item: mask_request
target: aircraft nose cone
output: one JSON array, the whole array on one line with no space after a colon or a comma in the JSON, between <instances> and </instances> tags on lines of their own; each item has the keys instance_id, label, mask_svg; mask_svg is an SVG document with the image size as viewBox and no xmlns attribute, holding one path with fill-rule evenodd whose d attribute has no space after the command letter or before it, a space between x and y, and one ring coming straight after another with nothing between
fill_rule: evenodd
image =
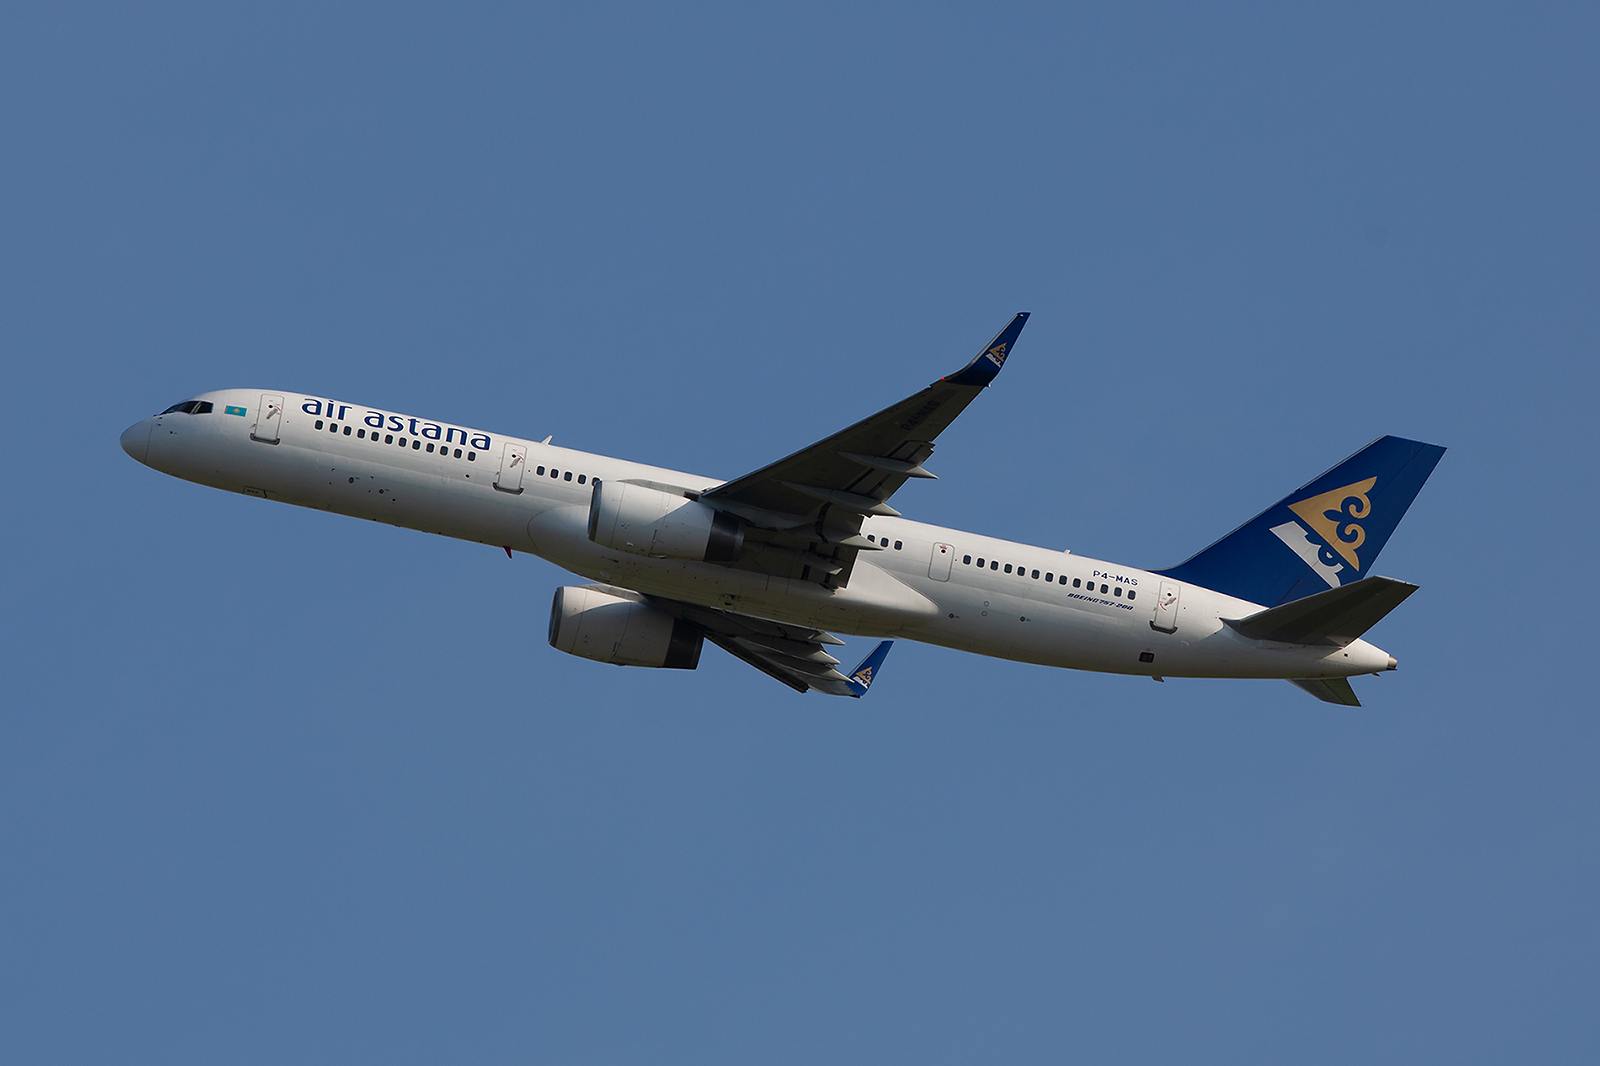
<instances>
[{"instance_id":1,"label":"aircraft nose cone","mask_svg":"<svg viewBox=\"0 0 1600 1066\"><path fill-rule=\"evenodd\" d=\"M131 457L141 463L145 463L148 452L149 443L152 427L149 420L144 420L130 427L124 431L120 438L121 447Z\"/></svg>"}]
</instances>

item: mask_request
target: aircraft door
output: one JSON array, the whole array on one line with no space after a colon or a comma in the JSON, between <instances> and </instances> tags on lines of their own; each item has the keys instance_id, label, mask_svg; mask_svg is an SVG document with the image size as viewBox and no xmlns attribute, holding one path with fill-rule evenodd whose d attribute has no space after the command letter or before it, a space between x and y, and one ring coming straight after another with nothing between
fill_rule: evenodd
<instances>
[{"instance_id":1,"label":"aircraft door","mask_svg":"<svg viewBox=\"0 0 1600 1066\"><path fill-rule=\"evenodd\" d=\"M504 447L501 464L494 485L495 489L513 494L520 494L523 490L522 484L526 465L527 445L509 442Z\"/></svg>"},{"instance_id":2,"label":"aircraft door","mask_svg":"<svg viewBox=\"0 0 1600 1066\"><path fill-rule=\"evenodd\" d=\"M953 546L946 544L934 544L930 562L929 575L933 580L948 581L950 576L954 554Z\"/></svg>"},{"instance_id":3,"label":"aircraft door","mask_svg":"<svg viewBox=\"0 0 1600 1066\"><path fill-rule=\"evenodd\" d=\"M283 419L283 399L282 395L261 394L256 421L250 434L252 440L275 445L279 443L281 426Z\"/></svg>"},{"instance_id":4,"label":"aircraft door","mask_svg":"<svg viewBox=\"0 0 1600 1066\"><path fill-rule=\"evenodd\" d=\"M1161 581L1154 608L1154 617L1150 623L1152 629L1163 632L1172 633L1176 631L1178 624L1178 614L1180 606L1181 584L1169 581Z\"/></svg>"}]
</instances>

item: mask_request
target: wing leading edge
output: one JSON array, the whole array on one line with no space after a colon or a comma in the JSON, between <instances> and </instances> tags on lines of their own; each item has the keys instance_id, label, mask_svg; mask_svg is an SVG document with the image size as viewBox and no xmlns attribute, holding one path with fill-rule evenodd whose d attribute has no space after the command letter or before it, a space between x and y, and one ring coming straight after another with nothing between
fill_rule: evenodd
<instances>
[{"instance_id":1,"label":"wing leading edge","mask_svg":"<svg viewBox=\"0 0 1600 1066\"><path fill-rule=\"evenodd\" d=\"M707 503L732 509L749 508L778 515L807 517L826 507L854 512L857 519L869 515L898 515L885 501L909 478L933 478L920 464L933 452L932 442L998 374L1030 315L1022 311L962 370L939 380L910 397L842 431L763 468L707 491L701 498Z\"/></svg>"},{"instance_id":2,"label":"wing leading edge","mask_svg":"<svg viewBox=\"0 0 1600 1066\"><path fill-rule=\"evenodd\" d=\"M701 502L744 519L748 526L745 557L735 564L843 588L859 550L879 550L861 535L862 521L869 516L899 516L887 500L909 479L935 477L921 465L934 451L933 441L998 375L1030 315L1022 311L962 369L939 380L919 392L827 438L756 471L698 494Z\"/></svg>"}]
</instances>

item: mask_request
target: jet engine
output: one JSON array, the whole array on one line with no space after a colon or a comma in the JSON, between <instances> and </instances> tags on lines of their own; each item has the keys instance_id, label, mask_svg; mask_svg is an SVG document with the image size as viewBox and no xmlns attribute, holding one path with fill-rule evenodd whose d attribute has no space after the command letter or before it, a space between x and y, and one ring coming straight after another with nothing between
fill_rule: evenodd
<instances>
[{"instance_id":1,"label":"jet engine","mask_svg":"<svg viewBox=\"0 0 1600 1066\"><path fill-rule=\"evenodd\" d=\"M558 587L553 599L549 630L549 644L560 651L606 663L657 668L696 669L703 645L703 633L697 628L649 605L642 596L620 590L604 591L596 587Z\"/></svg>"},{"instance_id":2,"label":"jet engine","mask_svg":"<svg viewBox=\"0 0 1600 1066\"><path fill-rule=\"evenodd\" d=\"M744 520L684 497L645 486L607 480L595 480L588 523L588 537L595 543L615 550L654 557L712 562L729 562L737 558L744 539Z\"/></svg>"}]
</instances>

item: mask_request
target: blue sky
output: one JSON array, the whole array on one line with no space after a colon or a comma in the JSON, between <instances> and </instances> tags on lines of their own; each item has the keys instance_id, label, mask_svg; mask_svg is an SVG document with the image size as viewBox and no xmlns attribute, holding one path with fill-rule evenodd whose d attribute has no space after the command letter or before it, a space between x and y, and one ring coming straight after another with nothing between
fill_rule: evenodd
<instances>
[{"instance_id":1,"label":"blue sky","mask_svg":"<svg viewBox=\"0 0 1600 1066\"><path fill-rule=\"evenodd\" d=\"M691 5L13 5L0 14L0 368L6 424L0 815L0 1036L15 1062L1414 1062L1591 1061L1600 1042L1595 767L1600 748L1588 648L1596 586L1597 20L1591 5L1224 5ZM543 639L557 569L536 559L202 489L137 466L116 445L125 425L198 391L229 386L305 390L729 478L813 441L957 368L1019 308L1034 315L1003 376L939 442L938 474L895 497L909 516L1150 567L1173 564L1383 432L1451 448L1375 568L1423 589L1371 634L1402 669L1358 684L1363 710L1324 706L1280 682L1139 681L1004 663L901 642L865 702L797 696L713 648L693 674L614 669L559 655Z\"/></svg>"}]
</instances>

